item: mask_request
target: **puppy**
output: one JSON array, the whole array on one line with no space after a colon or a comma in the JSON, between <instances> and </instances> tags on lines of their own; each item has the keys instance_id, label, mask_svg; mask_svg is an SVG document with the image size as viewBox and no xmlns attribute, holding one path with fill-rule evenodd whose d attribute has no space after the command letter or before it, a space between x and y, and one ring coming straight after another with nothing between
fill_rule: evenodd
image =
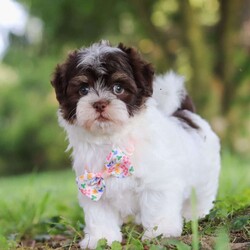
<instances>
[{"instance_id":1,"label":"puppy","mask_svg":"<svg viewBox=\"0 0 250 250\"><path fill-rule=\"evenodd\" d=\"M60 125L65 129L69 143L69 149L72 149L73 167L75 171L79 202L84 211L86 225L84 231L84 238L80 243L80 248L95 248L99 239L106 238L109 245L114 241L122 242L121 226L128 215L133 215L136 223L140 224L145 228L144 238L152 238L161 234L165 237L173 237L180 236L182 232L183 218L189 220L193 218L191 196L194 192L196 196L196 216L200 218L208 214L213 205L217 192L220 167L220 144L218 138L207 123L201 117L194 113L194 107L184 87L183 78L171 72L155 78L152 66L141 58L137 51L120 44L116 47L112 47L106 40L70 53L66 61L56 67L52 81L60 107L58 113Z\"/></svg>"}]
</instances>

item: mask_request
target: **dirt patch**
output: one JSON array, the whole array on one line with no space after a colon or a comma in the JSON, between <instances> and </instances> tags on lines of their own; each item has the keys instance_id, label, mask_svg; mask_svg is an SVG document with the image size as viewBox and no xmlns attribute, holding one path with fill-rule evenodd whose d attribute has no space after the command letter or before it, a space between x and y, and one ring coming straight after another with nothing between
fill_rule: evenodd
<instances>
[{"instance_id":1,"label":"dirt patch","mask_svg":"<svg viewBox=\"0 0 250 250\"><path fill-rule=\"evenodd\" d=\"M231 242L229 245L230 249L233 250L249 250L250 248L250 240L248 243L245 239L245 241L242 241L243 239L241 234L237 235L239 236L232 236L235 237L235 242ZM215 244L216 238L212 236L204 236L200 239L201 249L204 250L213 250ZM192 243L192 235L186 235L179 238L179 240L180 240L186 244L189 245L193 244Z\"/></svg>"},{"instance_id":2,"label":"dirt patch","mask_svg":"<svg viewBox=\"0 0 250 250\"><path fill-rule=\"evenodd\" d=\"M48 238L41 241L41 242L34 240L25 240L21 241L21 242L17 248L19 250L51 250L68 249L75 250L80 249L76 240L74 243L65 236L61 235L57 235L55 236L51 236L48 240ZM234 235L235 242L231 242L229 246L229 249L234 250L249 250L250 248L250 241L248 242L239 242L243 240L241 234L240 236ZM200 240L200 246L202 250L212 250L214 249L215 241L215 237L209 236L203 236ZM188 245L192 245L192 235L184 235L186 236L179 237L178 240L179 240ZM169 249L175 249L177 248L173 247L169 246ZM148 249L148 245L147 247L146 245L144 249ZM124 244L125 246L125 241Z\"/></svg>"}]
</instances>

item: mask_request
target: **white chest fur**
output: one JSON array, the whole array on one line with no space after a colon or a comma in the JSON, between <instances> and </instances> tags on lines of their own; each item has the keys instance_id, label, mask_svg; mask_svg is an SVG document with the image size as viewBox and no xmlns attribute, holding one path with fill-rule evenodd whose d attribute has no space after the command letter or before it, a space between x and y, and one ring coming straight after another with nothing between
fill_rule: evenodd
<instances>
[{"instance_id":1,"label":"white chest fur","mask_svg":"<svg viewBox=\"0 0 250 250\"><path fill-rule=\"evenodd\" d=\"M124 137L124 141L121 137L117 138L103 138L99 141L88 141L89 138L83 135L84 132L70 126L67 129L70 145L72 148L73 168L76 172L76 176L80 176L86 171L95 173L103 171L105 167L104 164L108 155L114 147L119 147L122 151L127 152L129 148L134 147L131 143L131 138ZM108 176L104 179L106 187L102 196L98 203L107 201L109 204L112 200L112 205L120 214L122 218L132 214L136 215L138 208L138 192L140 180L137 177L139 169L137 168L135 158L135 152L126 155L128 155L135 170L133 175L123 178L118 178L114 176ZM83 206L88 203L88 198L79 193L80 202L83 201Z\"/></svg>"}]
</instances>

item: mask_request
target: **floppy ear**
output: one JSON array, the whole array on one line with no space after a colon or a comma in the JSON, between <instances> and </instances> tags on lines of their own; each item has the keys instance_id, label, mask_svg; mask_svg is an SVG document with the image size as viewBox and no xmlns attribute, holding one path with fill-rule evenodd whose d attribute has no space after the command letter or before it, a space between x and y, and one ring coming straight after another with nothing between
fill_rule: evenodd
<instances>
[{"instance_id":1,"label":"floppy ear","mask_svg":"<svg viewBox=\"0 0 250 250\"><path fill-rule=\"evenodd\" d=\"M60 66L59 63L56 67L51 80L51 83L55 90L56 96L57 99L60 104L62 100L65 95L66 91L66 84L67 86L65 79L65 64L61 64Z\"/></svg>"},{"instance_id":2,"label":"floppy ear","mask_svg":"<svg viewBox=\"0 0 250 250\"><path fill-rule=\"evenodd\" d=\"M64 63L60 64L57 65L53 74L51 81L52 86L55 88L56 97L59 103L61 104L62 101L66 94L67 87L70 76L70 74L73 70L75 67L77 63L77 51L74 51L69 53L68 57Z\"/></svg>"},{"instance_id":3,"label":"floppy ear","mask_svg":"<svg viewBox=\"0 0 250 250\"><path fill-rule=\"evenodd\" d=\"M152 96L153 92L153 84L154 70L151 64L147 62L143 59L142 58L137 50L133 48L125 47L121 42L118 46L119 49L126 53L129 59L129 62L132 68L135 81L139 89L141 89L142 93L145 97L149 97Z\"/></svg>"}]
</instances>

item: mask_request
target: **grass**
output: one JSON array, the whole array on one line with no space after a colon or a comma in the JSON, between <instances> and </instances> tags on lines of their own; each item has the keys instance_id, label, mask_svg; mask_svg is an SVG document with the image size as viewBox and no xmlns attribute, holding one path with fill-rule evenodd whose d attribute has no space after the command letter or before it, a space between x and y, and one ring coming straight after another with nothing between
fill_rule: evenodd
<instances>
[{"instance_id":1,"label":"grass","mask_svg":"<svg viewBox=\"0 0 250 250\"><path fill-rule=\"evenodd\" d=\"M34 173L28 175L0 178L0 249L77 249L77 243L82 236L82 230L84 226L83 215L77 201L77 190L74 181L74 174L70 169L58 172ZM229 154L226 151L223 155L222 168L220 179L220 186L215 207L207 217L198 222L186 223L184 227L183 236L178 239L164 239L160 236L152 241L140 241L143 234L141 227L135 226L132 222L123 226L124 243L114 242L110 249L148 249L152 250L161 249L206 249L206 245L213 245L214 249L229 249L234 244L241 244L250 240L250 163ZM101 240L98 245L97 249L107 249L105 240Z\"/></svg>"}]
</instances>

